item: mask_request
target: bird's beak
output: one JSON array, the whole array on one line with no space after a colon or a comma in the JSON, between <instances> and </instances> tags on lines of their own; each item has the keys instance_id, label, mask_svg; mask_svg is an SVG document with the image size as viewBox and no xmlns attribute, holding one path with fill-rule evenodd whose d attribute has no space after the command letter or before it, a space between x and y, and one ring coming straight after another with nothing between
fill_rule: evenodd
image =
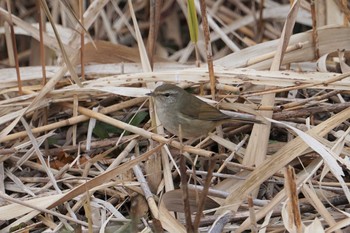
<instances>
[{"instance_id":1,"label":"bird's beak","mask_svg":"<svg viewBox=\"0 0 350 233\"><path fill-rule=\"evenodd\" d=\"M154 92L149 92L151 93L146 93L147 96L154 96Z\"/></svg>"}]
</instances>

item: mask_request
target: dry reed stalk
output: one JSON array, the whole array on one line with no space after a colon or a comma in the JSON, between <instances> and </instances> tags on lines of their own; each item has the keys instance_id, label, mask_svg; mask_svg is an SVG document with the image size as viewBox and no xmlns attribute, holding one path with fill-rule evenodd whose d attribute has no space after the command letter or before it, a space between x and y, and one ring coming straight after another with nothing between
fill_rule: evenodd
<instances>
[{"instance_id":1,"label":"dry reed stalk","mask_svg":"<svg viewBox=\"0 0 350 233\"><path fill-rule=\"evenodd\" d=\"M233 208L237 208L240 201L242 200L245 193L248 194L251 190L265 179L269 177L279 169L301 153L308 148L307 144L300 139L301 138L296 138L287 144L281 149L272 157L268 159L255 170L249 176L244 182L238 182L240 187L233 190L225 201L225 206L233 206ZM309 131L310 135L324 135L348 118L350 112L350 108L338 113L338 114L323 122Z\"/></svg>"},{"instance_id":2,"label":"dry reed stalk","mask_svg":"<svg viewBox=\"0 0 350 233\"><path fill-rule=\"evenodd\" d=\"M213 230L243 232L254 222L254 230L285 230L287 219L277 223L271 219L285 214L281 204L287 199L287 192L283 187L285 180L280 171L288 164L294 168L297 174L293 194L302 191L307 199L299 199L300 211L298 225L305 225L305 229L336 231L350 224L346 216L332 211L322 197L328 195L329 202L342 210L349 196L348 185L339 174L339 165L349 169L346 158L349 154L348 103L350 86L347 66L350 31L348 25L349 14L345 2L317 1L313 4L299 0L301 6L293 19L301 28L313 26L313 30L290 35L282 32L282 24L290 8L289 1L272 2L206 1L208 22L215 73L215 88L220 90L218 106L223 109L257 114L256 110L268 112L289 123L274 123L264 137L269 143L258 150L268 157L259 167L247 166L241 161L252 148L243 141L251 132L251 126L223 125L223 134L208 136L200 142L196 139L180 143L177 139L163 137L164 132L157 120L152 105L146 102L145 94L161 82L171 82L195 91L200 87L208 88L210 80L206 67L199 68L194 65L193 46L187 39L186 6L184 2L165 1L151 25L148 20L153 15L146 1L133 2L125 5L114 1L94 1L84 9L81 2L40 1L50 16L49 23L38 21L37 1L11 1L11 8L6 8L4 2L0 3L0 25L6 21L13 23L13 31L7 26L0 28L7 38L0 38L0 48L5 56L0 56L0 136L0 190L24 207L6 201L7 195L0 199L0 218L8 221L0 223L1 232L8 232L12 226L25 230L48 231L73 230L74 219L64 220L49 208L58 207L60 212L82 220L76 221L78 229L92 229L92 225L105 230L131 229L140 231L149 229L145 222L154 223L154 229L176 232L186 232L183 221L172 203L182 203L178 190L179 181L178 156L186 156L191 161L184 161L189 178L183 181L189 187L187 199L191 206L199 209L197 216L188 212L188 219L195 220L195 229L202 231ZM259 191L269 187L264 196L259 195L249 203L250 213L242 201L263 183ZM84 77L82 88L72 83L68 68L62 64L63 55L72 72ZM196 48L197 59L206 60L205 43L200 35ZM159 33L158 41L148 40L150 52L156 46L156 53L145 53L144 34L154 39L157 29ZM306 143L297 137L297 130L291 131L291 125L311 134ZM39 55L37 41L46 46L45 56L48 66L44 67L44 57L41 51L40 59L33 59ZM93 117L98 119L94 135L85 122ZM208 179L208 158L214 161L213 179ZM237 212L223 211L229 204L242 206ZM264 95L276 96L273 101L258 105ZM204 190L209 192L199 205L193 205ZM267 71L275 58L275 69L282 63L281 71ZM108 103L96 113L92 111L96 106ZM18 51L14 53L11 46L16 39ZM18 69L21 74L22 85L17 84ZM152 71L149 64L148 55L154 59ZM284 40L283 49L278 49L278 40ZM337 160L331 166L328 155L332 156ZM140 200L136 208L128 211L135 201ZM105 139L97 133L98 129L109 139ZM335 202L334 194L343 195ZM47 76L47 82L42 88L42 80ZM138 225L134 224L139 217L143 221ZM126 135L125 130L133 131L133 135ZM47 151L44 144L45 139L49 141ZM329 151L327 157L319 148ZM9 46L6 54L3 41ZM223 215L212 214L219 209ZM148 203L141 198L143 194L147 197ZM336 74L338 66L343 74ZM138 215L144 208L146 215ZM323 145L316 149L315 142ZM16 56L19 64L14 68ZM150 115L153 126L147 121ZM146 131L155 128L157 133ZM21 222L30 223L25 228ZM23 95L17 95L20 87ZM280 55L284 49L283 62ZM133 155L136 159L128 161ZM134 166L135 173L130 172Z\"/></svg>"},{"instance_id":3,"label":"dry reed stalk","mask_svg":"<svg viewBox=\"0 0 350 233\"><path fill-rule=\"evenodd\" d=\"M256 213L256 217L258 221L259 220L268 214L268 212L272 211L278 204L279 206L284 199L285 201L286 195L286 190L284 189L278 193L270 203L265 206L259 211ZM299 174L298 175L297 183L299 187L301 183L305 182L310 179L310 178L317 170L322 164L322 160L320 159L316 159L311 163L310 163L308 167ZM250 222L249 218L248 217L241 225L237 230L237 232L241 232L245 230L246 229L248 229Z\"/></svg>"}]
</instances>

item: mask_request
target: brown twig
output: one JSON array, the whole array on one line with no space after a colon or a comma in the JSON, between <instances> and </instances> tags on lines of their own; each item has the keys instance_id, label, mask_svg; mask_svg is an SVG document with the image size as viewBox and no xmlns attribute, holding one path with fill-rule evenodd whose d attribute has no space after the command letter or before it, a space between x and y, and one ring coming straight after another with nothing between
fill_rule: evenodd
<instances>
[{"instance_id":1,"label":"brown twig","mask_svg":"<svg viewBox=\"0 0 350 233\"><path fill-rule=\"evenodd\" d=\"M179 166L181 177L182 200L183 201L184 211L185 216L186 228L187 232L195 232L195 230L194 226L192 222L191 215L191 211L189 201L189 195L188 191L187 182L188 177L186 171L187 170L186 165L186 160L185 156L181 155L180 157Z\"/></svg>"},{"instance_id":2,"label":"brown twig","mask_svg":"<svg viewBox=\"0 0 350 233\"><path fill-rule=\"evenodd\" d=\"M305 108L294 110L285 111L279 112L273 114L273 119L280 120L285 120L300 117L304 117L309 116L313 114L324 112L332 112L336 113L341 111L349 107L350 107L350 103L346 102L347 103L342 103L326 105L322 105L314 107Z\"/></svg>"},{"instance_id":3,"label":"brown twig","mask_svg":"<svg viewBox=\"0 0 350 233\"><path fill-rule=\"evenodd\" d=\"M197 233L198 231L198 230L200 223L201 215L202 217L205 201L206 199L209 191L210 185L212 178L213 170L215 165L215 161L211 160L209 160L209 166L208 171L204 185L203 190L201 194L199 202L197 211L193 225L194 228Z\"/></svg>"},{"instance_id":4,"label":"brown twig","mask_svg":"<svg viewBox=\"0 0 350 233\"><path fill-rule=\"evenodd\" d=\"M18 89L20 95L24 94L23 93L22 88L22 82L19 67L18 55L16 39L15 35L13 22L12 17L11 8L11 4L9 0L6 1L7 5L8 12L9 18L9 24L11 36L12 46L13 50L13 54L15 65L17 77Z\"/></svg>"},{"instance_id":5,"label":"brown twig","mask_svg":"<svg viewBox=\"0 0 350 233\"><path fill-rule=\"evenodd\" d=\"M213 99L215 99L216 89L216 79L215 79L213 63L212 52L210 37L209 27L207 17L206 3L205 0L200 0L200 6L202 18L202 25L204 33L205 42L205 46L207 55L207 59L209 74L211 89L212 100Z\"/></svg>"}]
</instances>

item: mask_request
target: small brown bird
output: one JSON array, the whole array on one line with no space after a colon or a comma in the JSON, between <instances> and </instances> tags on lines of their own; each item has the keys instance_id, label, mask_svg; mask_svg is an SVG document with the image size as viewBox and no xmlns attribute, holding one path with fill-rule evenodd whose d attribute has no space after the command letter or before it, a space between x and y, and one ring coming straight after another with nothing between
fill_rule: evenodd
<instances>
[{"instance_id":1,"label":"small brown bird","mask_svg":"<svg viewBox=\"0 0 350 233\"><path fill-rule=\"evenodd\" d=\"M232 117L227 115L179 87L171 84L163 84L147 95L152 96L156 106L156 112L162 125L171 133L179 136L179 126L181 126L181 136L184 138L193 138L205 135L211 131L217 126L226 122L233 122L231 121L250 123L263 123L259 120L246 118L242 116Z\"/></svg>"}]
</instances>

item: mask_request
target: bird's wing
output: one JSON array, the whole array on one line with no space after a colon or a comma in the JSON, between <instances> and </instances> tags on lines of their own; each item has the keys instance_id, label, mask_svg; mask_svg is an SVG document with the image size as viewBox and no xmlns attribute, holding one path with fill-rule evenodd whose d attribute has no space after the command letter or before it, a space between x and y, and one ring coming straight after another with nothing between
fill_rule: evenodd
<instances>
[{"instance_id":1,"label":"bird's wing","mask_svg":"<svg viewBox=\"0 0 350 233\"><path fill-rule=\"evenodd\" d=\"M191 100L186 102L188 103L182 103L184 104L180 106L186 106L186 109L180 109L181 114L186 115L191 118L200 120L217 121L231 118L214 107L201 100L196 97L194 98L183 98L181 99ZM185 94L192 95L188 93L187 93Z\"/></svg>"}]
</instances>

